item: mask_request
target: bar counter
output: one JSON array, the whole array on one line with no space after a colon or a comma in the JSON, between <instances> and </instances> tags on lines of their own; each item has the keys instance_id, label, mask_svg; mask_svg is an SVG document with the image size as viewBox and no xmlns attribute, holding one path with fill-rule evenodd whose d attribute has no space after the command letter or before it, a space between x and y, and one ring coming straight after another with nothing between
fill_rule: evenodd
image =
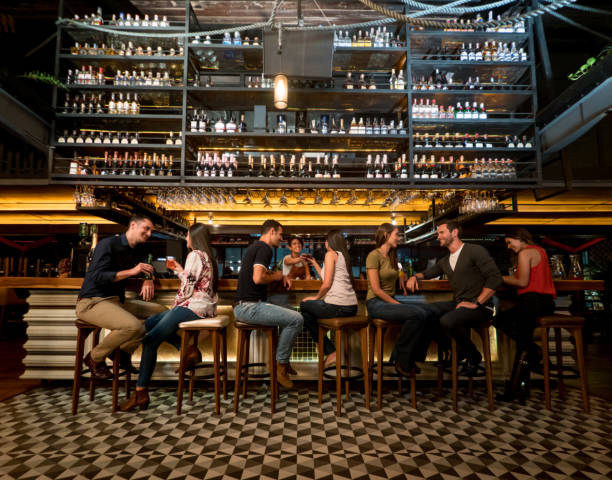
<instances>
[{"instance_id":1,"label":"bar counter","mask_svg":"<svg viewBox=\"0 0 612 480\"><path fill-rule=\"evenodd\" d=\"M24 362L26 369L21 378L36 379L71 379L73 375L76 342L75 305L83 278L9 277L0 277L0 288L11 288L28 289L30 294L28 299L29 309L23 320L28 324L27 331L28 339L24 346L27 352ZM495 378L505 377L511 366L511 343L507 338L497 339L493 328L491 336ZM275 290L271 287L270 296L275 295L288 305L297 305L301 299L317 291L321 283L319 280L295 280L290 291ZM175 369L178 361L177 352L168 344L160 346L158 367L154 379L176 379ZM420 281L419 293L429 302L450 299L449 283L444 280ZM568 294L585 290L604 290L606 284L600 280L557 280L555 286L560 294ZM218 313L233 316L231 304L237 284L237 279L220 279L219 284L220 299ZM179 283L177 279L157 279L156 284L156 296L154 301L166 306L171 306ZM295 362L296 368L303 378L316 379L316 364L311 361ZM250 348L257 362L266 358L265 343L254 337ZM359 313L366 313L364 304L367 280L356 280L357 291L360 302ZM228 360L232 366L235 356L235 342L234 330L230 327L228 334ZM211 358L209 339L200 340L200 345L205 361ZM129 286L128 295L134 295L141 282L133 281ZM392 339L386 342L387 354L393 344ZM434 373L426 370L421 377L427 378ZM358 342L354 343L353 353L359 353ZM135 361L139 359L139 350L135 354ZM230 365L230 377L234 376Z\"/></svg>"}]
</instances>

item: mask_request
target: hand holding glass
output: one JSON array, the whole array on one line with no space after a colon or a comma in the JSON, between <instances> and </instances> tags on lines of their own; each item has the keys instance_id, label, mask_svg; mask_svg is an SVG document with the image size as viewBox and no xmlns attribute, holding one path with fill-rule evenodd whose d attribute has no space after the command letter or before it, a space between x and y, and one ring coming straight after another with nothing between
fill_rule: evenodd
<instances>
[{"instance_id":1,"label":"hand holding glass","mask_svg":"<svg viewBox=\"0 0 612 480\"><path fill-rule=\"evenodd\" d=\"M172 270L176 270L176 262L175 257L171 256L167 256L166 259L166 265L167 269Z\"/></svg>"}]
</instances>

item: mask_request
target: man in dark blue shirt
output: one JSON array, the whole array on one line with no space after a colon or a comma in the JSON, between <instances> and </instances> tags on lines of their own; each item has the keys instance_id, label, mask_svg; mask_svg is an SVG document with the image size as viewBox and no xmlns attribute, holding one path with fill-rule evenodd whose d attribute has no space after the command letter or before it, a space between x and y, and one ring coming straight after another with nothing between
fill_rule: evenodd
<instances>
[{"instance_id":1,"label":"man in dark blue shirt","mask_svg":"<svg viewBox=\"0 0 612 480\"><path fill-rule=\"evenodd\" d=\"M91 350L84 359L84 363L89 367L94 377L101 379L110 378L111 373L105 363L105 358L111 354L117 347L121 347L121 367L137 373L131 364L131 355L140 343L145 333L144 325L142 319L165 310L163 306L149 302L154 296L154 280L144 280L140 294L144 301L125 299L126 282L128 278L144 274L152 276L154 272L151 264L143 263L144 257L139 246L150 238L153 228L151 220L144 216L134 216L130 221L128 229L124 234L103 239L94 250L93 257L80 290L76 306L76 315L79 320L111 331L96 347Z\"/></svg>"}]
</instances>

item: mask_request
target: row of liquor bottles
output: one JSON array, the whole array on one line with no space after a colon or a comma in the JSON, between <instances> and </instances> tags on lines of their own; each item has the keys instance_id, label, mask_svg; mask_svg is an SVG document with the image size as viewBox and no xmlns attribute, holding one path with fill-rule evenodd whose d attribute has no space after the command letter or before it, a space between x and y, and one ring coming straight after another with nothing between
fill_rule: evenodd
<instances>
[{"instance_id":1,"label":"row of liquor bottles","mask_svg":"<svg viewBox=\"0 0 612 480\"><path fill-rule=\"evenodd\" d=\"M107 21L104 21L101 7L98 7L95 13L89 14L85 14L82 19L78 14L74 14L73 21L82 22L91 25L107 25L123 27L144 27L165 28L170 26L167 16L155 14L151 17L149 14L145 14L142 18L139 14L134 14L121 12L118 14L112 14L111 18Z\"/></svg>"},{"instance_id":2,"label":"row of liquor bottles","mask_svg":"<svg viewBox=\"0 0 612 480\"><path fill-rule=\"evenodd\" d=\"M479 11L473 19L467 18L454 18L446 20L446 24L443 30L451 32L466 32L479 31L505 33L525 33L526 29L525 22L524 20L502 23L496 26L488 26L484 28L480 25L485 22ZM489 10L487 20L489 22L494 20L494 14L492 10ZM497 15L496 20L501 23L503 19L501 15ZM523 7L519 7L513 14L514 15L518 14Z\"/></svg>"},{"instance_id":3,"label":"row of liquor bottles","mask_svg":"<svg viewBox=\"0 0 612 480\"><path fill-rule=\"evenodd\" d=\"M64 104L60 112L67 114L69 113L76 114L110 114L115 115L119 114L132 115L137 115L140 113L141 105L139 100L138 93L128 93L124 96L122 92L117 93L113 92L110 96L108 103L106 103L106 95L101 93L96 95L95 93L70 96L70 94L66 94Z\"/></svg>"},{"instance_id":4,"label":"row of liquor bottles","mask_svg":"<svg viewBox=\"0 0 612 480\"><path fill-rule=\"evenodd\" d=\"M528 55L523 47L517 48L516 42L508 42L485 41L482 45L478 42L474 44L470 43L462 43L461 46L453 46L448 44L428 49L424 54L414 53L412 58L426 60L451 60L463 62L528 62Z\"/></svg>"},{"instance_id":5,"label":"row of liquor bottles","mask_svg":"<svg viewBox=\"0 0 612 480\"><path fill-rule=\"evenodd\" d=\"M92 43L86 42L82 44L77 41L70 49L71 55L79 55L83 56L87 55L128 56L167 56L171 57L177 55L184 56L184 48L178 45L178 50L172 47L170 49L160 45L154 47L150 45L146 46L138 45L136 47L132 41L115 43L114 41L109 44L102 43L98 46L98 42L92 41Z\"/></svg>"},{"instance_id":6,"label":"row of liquor bottles","mask_svg":"<svg viewBox=\"0 0 612 480\"><path fill-rule=\"evenodd\" d=\"M258 36L256 36L251 40L249 36L242 37L240 31L234 31L233 36L228 32L224 32L223 36L220 40L214 39L209 35L205 35L203 39L201 35L195 35L191 43L196 44L210 45L215 44L227 45L242 46L258 46L262 45Z\"/></svg>"},{"instance_id":7,"label":"row of liquor bottles","mask_svg":"<svg viewBox=\"0 0 612 480\"><path fill-rule=\"evenodd\" d=\"M141 137L139 132L130 132L91 130L82 129L80 130L73 130L69 134L69 130L65 130L56 138L56 143L61 144L93 144L110 145L114 144L131 145L138 145L141 143L156 143L168 145L182 145L182 132L175 133L171 131L167 133L165 132L158 132L148 133L145 138Z\"/></svg>"},{"instance_id":8,"label":"row of liquor bottles","mask_svg":"<svg viewBox=\"0 0 612 480\"><path fill-rule=\"evenodd\" d=\"M73 175L132 176L175 176L173 155L167 155L164 153L130 153L126 152L122 155L115 151L111 156L111 152L105 152L104 157L77 156L76 151L70 163L68 174Z\"/></svg>"},{"instance_id":9,"label":"row of liquor bottles","mask_svg":"<svg viewBox=\"0 0 612 480\"><path fill-rule=\"evenodd\" d=\"M167 87L180 86L175 78L171 77L169 71L158 72L140 70L124 71L117 70L114 77L106 77L103 67L98 67L96 71L92 65L87 66L83 65L80 70L75 70L69 69L66 76L66 85L81 85L102 86L107 85L140 87L143 86L165 86Z\"/></svg>"},{"instance_id":10,"label":"row of liquor bottles","mask_svg":"<svg viewBox=\"0 0 612 480\"><path fill-rule=\"evenodd\" d=\"M456 79L453 71L442 71L435 69L427 78L423 75L419 76L412 76L411 85L413 91L430 90L486 90L516 88L518 86L506 83L499 75L497 78L491 76L488 82L481 82L479 75L474 77L468 76L467 79Z\"/></svg>"},{"instance_id":11,"label":"row of liquor bottles","mask_svg":"<svg viewBox=\"0 0 612 480\"><path fill-rule=\"evenodd\" d=\"M399 120L397 124L392 120L387 120L383 117L365 117L352 117L350 123L341 117L337 119L327 114L320 115L320 120L315 119L307 120L307 111L297 111L295 126L292 128L287 125L286 115L282 114L277 115L275 133L284 134L290 133L307 134L351 134L374 135L407 135L407 130L403 120ZM235 121L233 115L224 119L217 117L216 121L211 119L206 111L195 109L189 120L190 131L194 133L212 132L222 134L244 133L248 131L248 127L245 121L245 114L241 113L239 122Z\"/></svg>"},{"instance_id":12,"label":"row of liquor bottles","mask_svg":"<svg viewBox=\"0 0 612 480\"><path fill-rule=\"evenodd\" d=\"M468 100L462 106L461 102L457 102L456 107L451 106L437 105L435 99L431 99L418 98L414 98L411 113L413 119L425 118L442 119L477 120L486 120L488 117L487 111L483 102L479 103L473 101L471 105Z\"/></svg>"},{"instance_id":13,"label":"row of liquor bottles","mask_svg":"<svg viewBox=\"0 0 612 480\"><path fill-rule=\"evenodd\" d=\"M466 161L462 154L456 163L451 155L446 161L444 155L438 158L431 154L429 161L424 154L419 159L416 153L413 159L414 171L414 178L422 180L425 179L493 179L497 180L508 179L515 179L517 176L516 165L512 159L499 158L491 158L485 159L483 156L479 161L477 158L472 161Z\"/></svg>"},{"instance_id":14,"label":"row of liquor bottles","mask_svg":"<svg viewBox=\"0 0 612 480\"><path fill-rule=\"evenodd\" d=\"M453 136L448 132L442 135L437 133L433 135L433 139L430 141L430 134L426 133L425 134L415 133L413 136L413 144L415 148L450 148L454 149L459 148L515 148L519 149L526 148L533 148L532 140L528 140L526 134L521 137L508 135L503 136L503 141L492 141L487 133L482 136L478 133L472 134L466 133L463 135L457 131ZM502 138L502 136L498 135L495 137Z\"/></svg>"},{"instance_id":15,"label":"row of liquor bottles","mask_svg":"<svg viewBox=\"0 0 612 480\"><path fill-rule=\"evenodd\" d=\"M349 31L334 30L334 36L333 43L334 47L348 47L371 48L391 48L402 47L406 44L394 32L388 31L386 26L376 28L372 27L368 30L360 30L349 35Z\"/></svg>"},{"instance_id":16,"label":"row of liquor bottles","mask_svg":"<svg viewBox=\"0 0 612 480\"><path fill-rule=\"evenodd\" d=\"M377 84L373 76L366 78L366 73L360 73L358 79L353 77L353 72L347 72L346 77L343 83L342 88L350 90L358 89L365 90L372 90L377 89ZM394 68L392 68L388 83L384 86L391 90L402 90L406 88L406 82L404 78L403 70L399 70L398 75L396 72Z\"/></svg>"}]
</instances>

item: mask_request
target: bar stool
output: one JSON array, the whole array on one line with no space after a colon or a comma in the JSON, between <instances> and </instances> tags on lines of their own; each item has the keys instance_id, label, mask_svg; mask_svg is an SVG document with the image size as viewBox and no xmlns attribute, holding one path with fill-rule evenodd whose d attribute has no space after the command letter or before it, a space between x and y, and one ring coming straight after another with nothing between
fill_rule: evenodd
<instances>
[{"instance_id":1,"label":"bar stool","mask_svg":"<svg viewBox=\"0 0 612 480\"><path fill-rule=\"evenodd\" d=\"M372 377L376 368L377 382L377 401L378 409L382 409L382 384L385 376L398 379L398 394L402 396L403 387L402 380L402 376L396 373L389 373L385 374L383 370L385 366L393 366L392 362L383 362L384 348L384 338L386 333L390 330L401 330L403 324L392 322L377 318L370 318L370 343L373 347L370 351L370 356L369 367ZM438 349L437 384L439 397L442 393L442 385L444 368L442 364L442 352ZM411 392L411 399L412 407L416 409L416 373L410 376ZM374 354L376 351L376 362L374 362Z\"/></svg>"},{"instance_id":2,"label":"bar stool","mask_svg":"<svg viewBox=\"0 0 612 480\"><path fill-rule=\"evenodd\" d=\"M371 346L369 358L369 368L372 379L376 368L377 386L377 408L382 409L382 384L385 375L383 370L385 366L393 366L392 362L383 362L384 346L384 338L386 333L390 330L401 330L402 324L395 322L391 322L377 318L370 318L370 344ZM410 379L412 394L412 407L416 409L416 378L413 374ZM403 377L396 373L387 373L386 376L398 379L398 395L402 395L403 387ZM376 362L374 362L374 355L376 351Z\"/></svg>"},{"instance_id":3,"label":"bar stool","mask_svg":"<svg viewBox=\"0 0 612 480\"><path fill-rule=\"evenodd\" d=\"M492 324L491 320L483 323L473 327L479 334L481 338L483 346L483 353L485 364L485 374L489 411L494 410L492 371L490 346L489 335L489 328ZM452 394L453 410L457 412L458 369L458 354L456 341L453 337L451 340L452 348ZM473 390L473 380L471 376L469 379L469 391L471 396Z\"/></svg>"},{"instance_id":4,"label":"bar stool","mask_svg":"<svg viewBox=\"0 0 612 480\"><path fill-rule=\"evenodd\" d=\"M249 378L248 368L255 367L265 366L265 363L249 363L250 336L253 331L260 331L266 334L268 346L268 350L269 374L251 374L251 377L258 379L264 379L269 376L270 381L271 403L271 414L275 413L276 402L279 393L276 378L276 351L278 340L278 330L276 326L268 326L256 325L245 323L235 320L234 326L237 332L237 343L234 404L234 413L238 413L238 407L241 388L242 394L246 399L247 393L247 385Z\"/></svg>"},{"instance_id":5,"label":"bar stool","mask_svg":"<svg viewBox=\"0 0 612 480\"><path fill-rule=\"evenodd\" d=\"M358 315L357 316L320 319L318 321L319 326L318 333L318 400L321 405L322 399L324 366L323 359L324 354L323 347L323 339L328 330L335 330L337 355L336 360L336 385L337 407L337 415L341 416L342 386L342 380L345 380L346 397L349 398L349 383L351 378L357 378L350 375L351 368L350 361L349 341L348 334L351 330L355 330L359 331L361 338L362 369L354 368L356 370L361 370L364 378L365 402L366 409L370 409L370 378L368 366L368 351L367 347L368 333L368 316ZM342 333L345 337L344 353L346 358L346 365L342 367ZM347 375L342 376L342 369L347 370Z\"/></svg>"},{"instance_id":6,"label":"bar stool","mask_svg":"<svg viewBox=\"0 0 612 480\"><path fill-rule=\"evenodd\" d=\"M227 327L230 318L224 314L213 317L179 323L179 331L181 335L181 342L179 368L179 378L177 392L177 414L181 415L185 373L190 372L189 391L189 401L193 401L193 393L195 381L195 373L198 368L213 368L214 374L200 377L206 379L214 377L215 403L216 414L220 414L220 378L222 374L224 399L227 399ZM200 331L210 332L212 338L213 364L200 364L187 368L185 364L185 358L188 346L198 347L197 342Z\"/></svg>"},{"instance_id":7,"label":"bar stool","mask_svg":"<svg viewBox=\"0 0 612 480\"><path fill-rule=\"evenodd\" d=\"M75 324L77 328L77 344L76 348L72 398L72 414L75 415L78 410L79 396L81 385L81 379L83 374L91 372L89 369L83 369L84 349L84 345L87 338L91 333L93 341L92 349L98 345L101 328L79 320ZM119 377L125 376L126 399L130 397L131 377L129 370L120 372L120 349L118 348L113 351L112 384L112 412L115 413L118 408L118 399ZM91 376L89 385L90 401L94 401L95 391L95 379Z\"/></svg>"},{"instance_id":8,"label":"bar stool","mask_svg":"<svg viewBox=\"0 0 612 480\"><path fill-rule=\"evenodd\" d=\"M561 328L568 330L575 340L576 353L581 386L584 412L590 413L590 405L588 393L586 364L585 364L582 331L585 321L583 317L554 314L552 315L537 317L536 323L541 329L541 338L543 357L543 367L546 409L551 410L550 375L548 337L548 332L549 328L554 328L555 333L556 355L558 378L559 392L562 397L564 393L563 376L563 358L561 344Z\"/></svg>"}]
</instances>

